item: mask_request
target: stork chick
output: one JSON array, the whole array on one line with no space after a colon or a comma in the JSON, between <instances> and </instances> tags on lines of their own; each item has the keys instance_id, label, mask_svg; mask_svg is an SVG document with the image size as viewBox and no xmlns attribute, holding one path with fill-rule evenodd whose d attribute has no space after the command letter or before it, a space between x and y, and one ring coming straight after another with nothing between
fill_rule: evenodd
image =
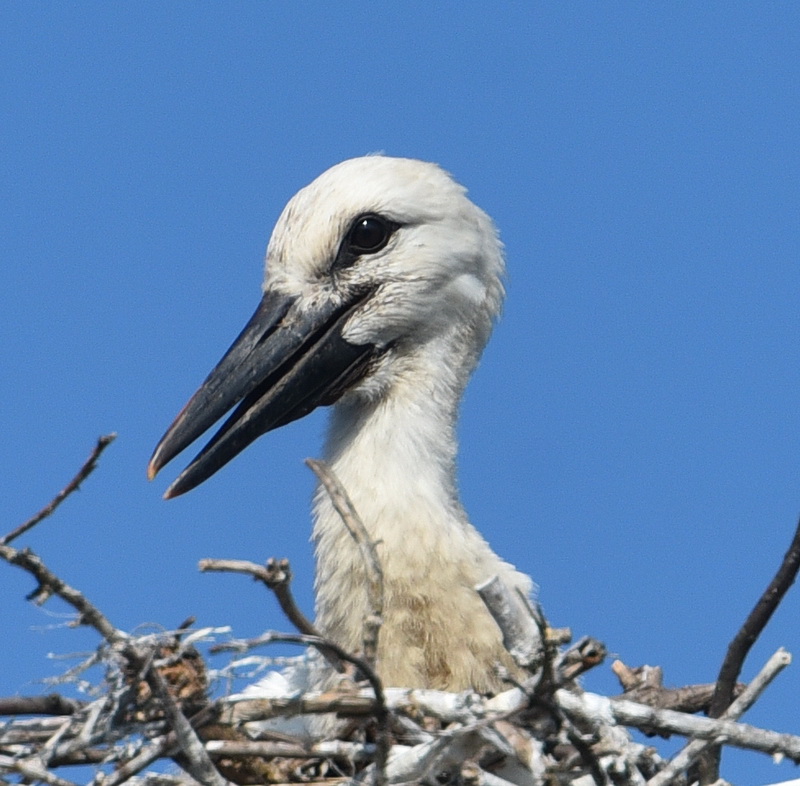
<instances>
[{"instance_id":1,"label":"stork chick","mask_svg":"<svg viewBox=\"0 0 800 786\"><path fill-rule=\"evenodd\" d=\"M499 558L469 521L459 500L456 476L456 423L460 399L502 305L503 250L491 219L467 198L465 189L435 164L409 159L369 156L345 161L329 169L291 199L278 220L268 247L263 297L250 322L162 438L149 465L150 478L231 409L235 411L164 496L177 497L205 480L262 434L304 416L318 406L333 405L324 454L378 546L385 582L384 617L378 649L378 670L386 685L486 691L499 688L494 664L510 664L497 627L473 587L496 573L513 589L531 592L531 580ZM359 551L324 492L316 492L313 537L316 547L317 624L323 633L351 652L359 650L368 609L365 568Z\"/></svg>"}]
</instances>

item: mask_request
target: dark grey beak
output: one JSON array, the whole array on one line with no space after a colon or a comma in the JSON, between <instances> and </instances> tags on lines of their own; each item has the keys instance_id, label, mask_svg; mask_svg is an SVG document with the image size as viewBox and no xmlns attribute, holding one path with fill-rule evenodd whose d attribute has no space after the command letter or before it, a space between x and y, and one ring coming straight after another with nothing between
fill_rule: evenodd
<instances>
[{"instance_id":1,"label":"dark grey beak","mask_svg":"<svg viewBox=\"0 0 800 786\"><path fill-rule=\"evenodd\" d=\"M148 478L153 479L158 471L235 406L234 411L215 435L165 493L165 499L178 496L202 483L261 435L304 416L317 407L331 404L366 373L369 363L380 353L373 345L352 345L342 337L342 328L354 311L374 291L361 291L344 302L302 307L299 299L268 290L255 313L225 355L179 414L157 446L148 466Z\"/></svg>"}]
</instances>

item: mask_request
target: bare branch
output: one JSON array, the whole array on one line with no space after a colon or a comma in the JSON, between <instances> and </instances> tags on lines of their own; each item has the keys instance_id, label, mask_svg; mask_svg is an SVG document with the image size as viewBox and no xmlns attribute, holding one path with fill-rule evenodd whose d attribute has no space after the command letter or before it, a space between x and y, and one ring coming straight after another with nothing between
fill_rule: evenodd
<instances>
[{"instance_id":1,"label":"bare branch","mask_svg":"<svg viewBox=\"0 0 800 786\"><path fill-rule=\"evenodd\" d=\"M594 694L586 693L579 696L559 688L555 696L559 705L567 714L591 723L601 719L606 721L644 730L714 741L719 738L724 738L727 744L772 755L780 754L796 762L800 762L800 736L779 733L726 720L704 718L670 710L661 710L624 700L614 700Z\"/></svg>"},{"instance_id":2,"label":"bare branch","mask_svg":"<svg viewBox=\"0 0 800 786\"><path fill-rule=\"evenodd\" d=\"M502 632L504 645L518 666L523 669L533 672L541 666L544 647L539 626L533 616L511 592L499 576L495 575L474 587Z\"/></svg>"},{"instance_id":3,"label":"bare branch","mask_svg":"<svg viewBox=\"0 0 800 786\"><path fill-rule=\"evenodd\" d=\"M267 758L277 757L298 758L344 758L355 762L374 761L376 746L373 744L349 742L339 740L325 741L307 745L268 741L239 741L213 740L204 744L208 754L214 757L229 757L233 758L257 756Z\"/></svg>"},{"instance_id":4,"label":"bare branch","mask_svg":"<svg viewBox=\"0 0 800 786\"><path fill-rule=\"evenodd\" d=\"M323 463L308 461L362 553L370 614L364 624L364 658L321 637L298 609L290 593L291 570L287 560L271 560L264 565L240 561L202 560L200 570L237 572L253 576L270 588L300 634L274 634L212 647L210 651L243 650L277 641L313 646L349 675L363 674L370 688L346 684L343 693L305 693L254 700L247 694L208 703L208 667L193 645L199 641L207 649L210 633L228 635L229 629L180 630L169 634L130 635L118 629L79 592L61 580L32 551L13 549L8 542L36 524L27 523L0 542L0 558L31 573L39 584L31 596L39 603L56 594L78 611L78 623L93 626L103 638L94 655L68 671L66 681L80 682L95 699L88 704L55 696L0 699L0 714L52 715L9 720L0 725L1 786L16 778L55 786L75 786L56 769L68 765L100 765L92 786L157 785L166 781L145 771L158 759L172 759L190 773L180 782L197 786L225 786L232 782L340 784L343 780L386 786L404 781L463 780L465 786L505 786L514 781L536 786L551 782L565 785L666 786L682 775L701 751L723 743L800 760L800 738L734 722L791 658L780 650L720 719L701 718L663 708L695 709L711 696L711 685L664 689L659 668L615 668L627 693L619 700L559 687L602 660L607 652L601 642L586 636L564 653L557 648L570 640L567 631L551 631L542 610L531 610L496 580L479 588L496 617L515 662L537 675L491 698L467 691L457 694L421 689L383 688L375 667L384 598L379 552L340 484ZM339 732L340 739L328 741L304 740L251 724L260 720L323 712L376 722L345 722L326 726ZM665 735L680 734L694 739L667 766L654 748L633 740L625 726ZM792 547L770 588L785 592L794 577L800 544L800 525ZM769 615L755 609L742 630L756 637ZM97 664L105 667L101 685L88 685L87 666ZM777 604L774 594L759 605ZM320 729L326 724L309 724L308 729ZM258 742L246 736L258 732Z\"/></svg>"},{"instance_id":5,"label":"bare branch","mask_svg":"<svg viewBox=\"0 0 800 786\"><path fill-rule=\"evenodd\" d=\"M87 600L83 594L62 580L46 567L42 560L29 549L19 550L4 544L0 544L0 558L27 571L37 579L38 587L27 597L40 605L53 594L57 595L78 611L79 616L77 624L92 626L109 644L117 644L127 641L128 636L113 626L101 611Z\"/></svg>"},{"instance_id":6,"label":"bare branch","mask_svg":"<svg viewBox=\"0 0 800 786\"><path fill-rule=\"evenodd\" d=\"M161 674L154 668L150 668L147 680L155 695L159 698L181 750L186 758L185 767L196 780L204 786L226 786L227 782L216 769L188 719L184 715L173 698Z\"/></svg>"},{"instance_id":7,"label":"bare branch","mask_svg":"<svg viewBox=\"0 0 800 786\"><path fill-rule=\"evenodd\" d=\"M661 668L647 665L633 668L618 660L612 662L612 670L619 680L624 692L619 698L637 702L658 708L671 709L689 713L706 712L709 706L716 686L714 683L690 685L677 688L668 688L663 686L663 672ZM739 696L746 686L737 682L735 695Z\"/></svg>"},{"instance_id":8,"label":"bare branch","mask_svg":"<svg viewBox=\"0 0 800 786\"><path fill-rule=\"evenodd\" d=\"M0 544L7 544L31 529L44 519L52 514L67 497L79 488L80 484L96 469L98 459L107 446L118 436L114 433L99 437L91 454L75 476L48 504L32 517L2 538L0 538Z\"/></svg>"},{"instance_id":9,"label":"bare branch","mask_svg":"<svg viewBox=\"0 0 800 786\"><path fill-rule=\"evenodd\" d=\"M43 696L19 696L0 698L0 715L12 716L17 715L51 715L55 716L72 715L84 707L85 703L74 699L70 699L57 694L50 694Z\"/></svg>"},{"instance_id":10,"label":"bare branch","mask_svg":"<svg viewBox=\"0 0 800 786\"><path fill-rule=\"evenodd\" d=\"M174 732L152 740L144 749L117 768L111 774L99 773L92 782L93 786L118 786L157 760L167 755L176 745L176 738Z\"/></svg>"},{"instance_id":11,"label":"bare branch","mask_svg":"<svg viewBox=\"0 0 800 786\"><path fill-rule=\"evenodd\" d=\"M383 615L384 589L383 573L376 546L343 487L332 471L324 462L309 458L305 462L316 475L325 489L332 503L360 550L367 574L367 594L371 613L364 621L364 659L374 667L377 658L378 640Z\"/></svg>"},{"instance_id":12,"label":"bare branch","mask_svg":"<svg viewBox=\"0 0 800 786\"><path fill-rule=\"evenodd\" d=\"M758 601L739 631L730 644L717 681L717 688L709 713L713 717L718 717L731 702L732 691L748 652L795 580L800 566L800 521L791 543L775 576Z\"/></svg>"},{"instance_id":13,"label":"bare branch","mask_svg":"<svg viewBox=\"0 0 800 786\"><path fill-rule=\"evenodd\" d=\"M426 716L438 719L445 723L473 724L481 722L488 717L505 717L527 707L529 702L524 692L516 688L506 691L491 698L487 698L470 691L455 693L431 689L383 688L384 702L386 707L410 717ZM315 692L264 699L236 698L220 700L224 718L225 708L236 705L238 720L261 720L284 715L332 712L348 717L355 717L374 714L378 706L372 690L352 693Z\"/></svg>"},{"instance_id":14,"label":"bare branch","mask_svg":"<svg viewBox=\"0 0 800 786\"><path fill-rule=\"evenodd\" d=\"M264 698L249 698L237 699L234 703L228 699L223 700L220 721L224 723L238 723L265 720L277 717L291 717L300 715L332 713L342 717L362 717L374 715L378 704L373 696L368 696L357 693L353 694L334 692L319 693L310 692L299 695Z\"/></svg>"},{"instance_id":15,"label":"bare branch","mask_svg":"<svg viewBox=\"0 0 800 786\"><path fill-rule=\"evenodd\" d=\"M262 636L264 643L279 642L300 644L306 646L312 646L320 650L327 648L333 651L340 659L353 665L361 672L369 683L373 691L377 705L374 713L378 729L376 753L376 773L375 782L378 786L382 786L385 782L384 772L391 744L390 728L390 714L387 706L383 687L380 679L372 666L364 659L352 655L334 642L327 639L299 634L280 634L271 632ZM225 645L218 645L216 649L220 649Z\"/></svg>"},{"instance_id":16,"label":"bare branch","mask_svg":"<svg viewBox=\"0 0 800 786\"><path fill-rule=\"evenodd\" d=\"M34 759L15 759L5 756L0 756L0 767L12 771L16 771L22 775L27 779L44 782L50 786L78 786L74 782L66 780L55 775L49 771L40 763Z\"/></svg>"},{"instance_id":17,"label":"bare branch","mask_svg":"<svg viewBox=\"0 0 800 786\"><path fill-rule=\"evenodd\" d=\"M742 692L738 697L727 709L722 716L722 720L736 720L750 708L776 676L787 666L791 663L791 656L785 649L779 649L768 661L758 675ZM667 786L684 773L699 756L713 744L710 740L696 740L691 741L680 751L673 758L664 769L648 782L647 786Z\"/></svg>"},{"instance_id":18,"label":"bare branch","mask_svg":"<svg viewBox=\"0 0 800 786\"><path fill-rule=\"evenodd\" d=\"M290 590L290 586L292 575L289 561L285 559L268 558L266 566L243 560L204 559L197 564L201 572L230 572L248 575L261 582L274 593L283 612L289 620L301 634L322 638L321 634L302 612L297 605ZM342 673L344 669L342 662L331 650L321 650L321 653L337 672Z\"/></svg>"},{"instance_id":19,"label":"bare branch","mask_svg":"<svg viewBox=\"0 0 800 786\"><path fill-rule=\"evenodd\" d=\"M291 594L290 585L292 577L291 569L288 559L269 558L264 566L253 562L240 560L204 559L198 563L199 571L204 572L230 572L248 575L261 582L274 593L284 614L300 633L305 635L322 636L316 628L300 610Z\"/></svg>"},{"instance_id":20,"label":"bare branch","mask_svg":"<svg viewBox=\"0 0 800 786\"><path fill-rule=\"evenodd\" d=\"M711 718L721 717L726 708L731 704L735 685L748 653L795 580L800 569L800 522L798 522L792 541L774 577L753 608L740 629L729 645L717 679L716 687L708 713ZM709 784L719 779L720 748L716 747L706 752L701 762L702 783Z\"/></svg>"}]
</instances>

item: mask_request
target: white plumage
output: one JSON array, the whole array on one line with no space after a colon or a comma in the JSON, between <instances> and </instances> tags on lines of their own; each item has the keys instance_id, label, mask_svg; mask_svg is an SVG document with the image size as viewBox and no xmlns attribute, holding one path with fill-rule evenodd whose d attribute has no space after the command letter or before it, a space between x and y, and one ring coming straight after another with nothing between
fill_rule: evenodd
<instances>
[{"instance_id":1,"label":"white plumage","mask_svg":"<svg viewBox=\"0 0 800 786\"><path fill-rule=\"evenodd\" d=\"M530 593L531 581L497 556L468 519L459 500L456 475L456 421L462 392L487 340L502 303L504 266L501 246L491 219L467 198L466 191L438 166L416 160L370 156L345 161L325 172L291 199L278 221L269 244L262 305L229 352L169 430L152 457L151 476L237 402L238 408L221 432L170 489L171 496L201 482L263 432L300 417L318 405L334 403L324 455L356 507L378 549L385 580L384 619L380 634L378 669L386 685L451 689L496 690L495 663L510 664L498 630L473 587L495 573L512 588ZM315 497L313 538L316 545L317 624L325 634L352 652L362 647L363 621L368 611L365 570L359 551L324 492Z\"/></svg>"}]
</instances>

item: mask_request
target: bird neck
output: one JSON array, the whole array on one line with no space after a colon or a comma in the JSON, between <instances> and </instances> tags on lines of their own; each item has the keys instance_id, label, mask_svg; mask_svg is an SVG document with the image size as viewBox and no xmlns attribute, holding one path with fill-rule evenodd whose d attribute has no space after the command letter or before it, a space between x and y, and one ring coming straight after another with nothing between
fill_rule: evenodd
<instances>
[{"instance_id":1,"label":"bird neck","mask_svg":"<svg viewBox=\"0 0 800 786\"><path fill-rule=\"evenodd\" d=\"M350 396L334 408L326 446L327 460L355 507L377 549L384 576L383 618L378 651L379 672L387 685L459 689L470 686L487 691L493 687L493 664L505 657L498 632L473 588L476 583L499 573L511 583L528 587L527 580L498 558L469 522L458 499L455 472L456 443L455 426L458 404L471 367L468 356L460 366L439 353L393 377L392 387L382 396L372 399ZM325 493L318 490L315 503L317 623L322 632L350 651L362 650L363 623L369 612L366 572L362 556Z\"/></svg>"},{"instance_id":2,"label":"bird neck","mask_svg":"<svg viewBox=\"0 0 800 786\"><path fill-rule=\"evenodd\" d=\"M398 536L397 526L400 521L405 535L412 534L424 524L412 525L421 507L436 510L441 523L454 520L467 521L457 495L456 466L457 444L455 429L458 407L468 372L456 373L423 356L394 378L391 387L380 396L350 395L333 408L325 449L325 457L354 504L373 540L392 544ZM345 532L338 516L322 494L317 500L317 530L334 529L338 532Z\"/></svg>"}]
</instances>

